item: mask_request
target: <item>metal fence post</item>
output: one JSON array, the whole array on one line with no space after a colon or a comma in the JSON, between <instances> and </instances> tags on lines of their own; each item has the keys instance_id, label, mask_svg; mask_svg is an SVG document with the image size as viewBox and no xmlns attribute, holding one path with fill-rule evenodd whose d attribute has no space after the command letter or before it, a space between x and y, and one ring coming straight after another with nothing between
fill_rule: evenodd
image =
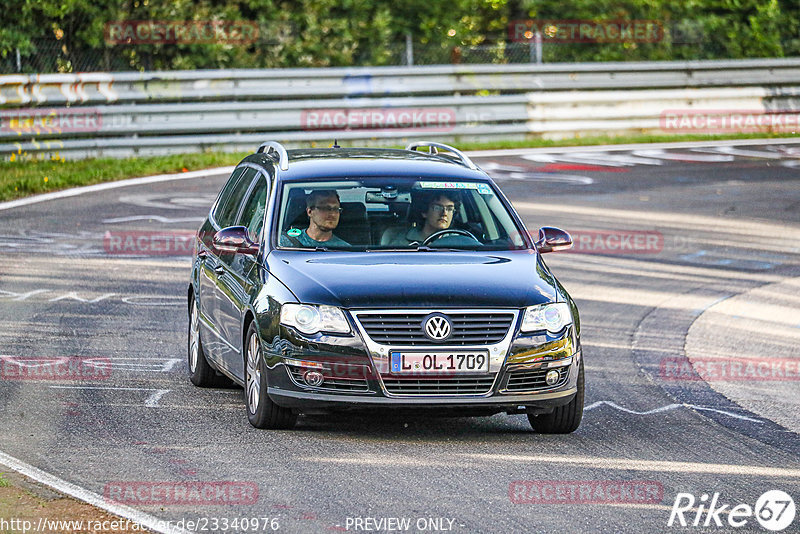
<instances>
[{"instance_id":1,"label":"metal fence post","mask_svg":"<svg viewBox=\"0 0 800 534\"><path fill-rule=\"evenodd\" d=\"M406 52L406 66L413 66L414 62L413 53L413 48L412 35L409 31L405 36Z\"/></svg>"}]
</instances>

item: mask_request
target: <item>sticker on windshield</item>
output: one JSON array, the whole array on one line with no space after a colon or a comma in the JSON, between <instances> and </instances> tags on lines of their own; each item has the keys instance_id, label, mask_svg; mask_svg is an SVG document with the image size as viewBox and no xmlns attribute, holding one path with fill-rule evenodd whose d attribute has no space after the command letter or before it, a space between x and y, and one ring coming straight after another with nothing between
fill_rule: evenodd
<instances>
[{"instance_id":1,"label":"sticker on windshield","mask_svg":"<svg viewBox=\"0 0 800 534\"><path fill-rule=\"evenodd\" d=\"M488 184L472 182L418 182L418 187L422 189L469 189L476 190L481 194L491 194L491 189Z\"/></svg>"},{"instance_id":2,"label":"sticker on windshield","mask_svg":"<svg viewBox=\"0 0 800 534\"><path fill-rule=\"evenodd\" d=\"M300 229L292 228L294 229L290 229L287 233L287 235L291 237L295 237L300 236L302 232L301 231Z\"/></svg>"}]
</instances>

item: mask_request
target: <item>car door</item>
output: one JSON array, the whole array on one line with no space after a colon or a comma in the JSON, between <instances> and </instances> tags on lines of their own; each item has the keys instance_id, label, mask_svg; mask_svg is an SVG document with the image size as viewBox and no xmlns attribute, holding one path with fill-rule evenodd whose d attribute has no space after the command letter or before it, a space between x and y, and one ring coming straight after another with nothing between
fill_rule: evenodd
<instances>
[{"instance_id":1,"label":"car door","mask_svg":"<svg viewBox=\"0 0 800 534\"><path fill-rule=\"evenodd\" d=\"M218 315L220 320L221 332L226 341L224 354L222 356L223 364L235 376L244 377L244 365L243 358L239 350L242 346L243 333L241 329L241 322L249 303L249 299L258 278L257 267L259 258L259 254L245 254L238 253L220 255L223 273L218 279L217 284L220 293L228 298L219 298L220 307ZM269 190L267 177L259 171L257 177L253 182L245 198L233 226L243 226L247 228L250 239L262 246L266 206Z\"/></svg>"},{"instance_id":2,"label":"car door","mask_svg":"<svg viewBox=\"0 0 800 534\"><path fill-rule=\"evenodd\" d=\"M211 244L215 232L232 224L238 211L242 199L250 186L254 173L248 173L248 168L243 166L235 169L222 191L209 216L208 225L200 230L204 233L199 254L201 263L199 277L199 296L201 315L201 324L204 332L211 335L204 335L204 348L208 358L221 365L225 347L219 314L219 304L220 296L217 287L219 277L223 271L220 254Z\"/></svg>"}]
</instances>

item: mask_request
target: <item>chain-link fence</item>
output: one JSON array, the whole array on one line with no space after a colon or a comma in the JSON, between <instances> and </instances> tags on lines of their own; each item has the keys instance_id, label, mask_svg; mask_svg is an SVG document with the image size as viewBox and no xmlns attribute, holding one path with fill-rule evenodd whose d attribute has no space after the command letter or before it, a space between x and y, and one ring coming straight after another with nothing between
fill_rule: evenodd
<instances>
[{"instance_id":1,"label":"chain-link fence","mask_svg":"<svg viewBox=\"0 0 800 534\"><path fill-rule=\"evenodd\" d=\"M188 45L108 45L95 49L79 49L62 40L48 39L33 40L33 51L29 53L12 52L0 60L0 74L23 73L52 73L168 70L179 69L266 68L309 66L377 66L473 64L499 64L544 63L586 61L587 51L600 58L607 52L606 60L618 60L624 47L631 45L621 43L537 43L533 40L525 42L499 42L475 46L443 44L397 43L385 47L377 60L375 54L354 54L352 61L346 64L290 64L280 59L275 42L256 43L236 48L200 44ZM673 42L670 57L662 57L655 50L649 60L670 59L695 59L697 54L696 42ZM633 46L647 47L652 45L644 43Z\"/></svg>"}]
</instances>

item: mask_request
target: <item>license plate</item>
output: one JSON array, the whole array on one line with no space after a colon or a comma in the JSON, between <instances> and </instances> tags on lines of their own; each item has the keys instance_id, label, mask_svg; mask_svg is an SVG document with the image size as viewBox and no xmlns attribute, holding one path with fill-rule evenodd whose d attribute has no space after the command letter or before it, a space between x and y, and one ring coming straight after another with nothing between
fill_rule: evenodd
<instances>
[{"instance_id":1,"label":"license plate","mask_svg":"<svg viewBox=\"0 0 800 534\"><path fill-rule=\"evenodd\" d=\"M445 353L433 352L391 352L390 357L390 369L392 374L445 374L449 375L467 373L489 373L489 359L488 352L476 352L449 352Z\"/></svg>"}]
</instances>

